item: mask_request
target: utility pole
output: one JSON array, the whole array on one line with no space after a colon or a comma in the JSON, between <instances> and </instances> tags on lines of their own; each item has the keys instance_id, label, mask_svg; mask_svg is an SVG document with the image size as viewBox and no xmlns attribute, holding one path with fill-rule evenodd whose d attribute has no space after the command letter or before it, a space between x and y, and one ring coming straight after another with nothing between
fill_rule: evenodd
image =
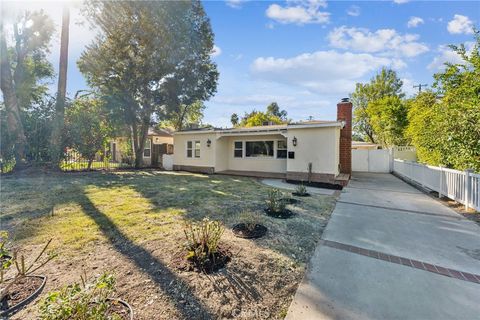
<instances>
[{"instance_id":1,"label":"utility pole","mask_svg":"<svg viewBox=\"0 0 480 320\"><path fill-rule=\"evenodd\" d=\"M422 89L422 87L426 87L429 85L425 84L420 84L418 85L413 85L413 88L418 88L418 92L421 93Z\"/></svg>"}]
</instances>

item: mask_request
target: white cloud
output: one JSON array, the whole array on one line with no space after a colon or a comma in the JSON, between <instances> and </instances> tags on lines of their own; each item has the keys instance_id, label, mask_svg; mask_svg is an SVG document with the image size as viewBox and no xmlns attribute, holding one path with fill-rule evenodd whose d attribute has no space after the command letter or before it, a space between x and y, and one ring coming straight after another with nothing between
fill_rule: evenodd
<instances>
[{"instance_id":1,"label":"white cloud","mask_svg":"<svg viewBox=\"0 0 480 320\"><path fill-rule=\"evenodd\" d=\"M331 46L337 48L353 50L357 52L368 52L372 53L377 52L389 55L413 57L428 51L429 49L427 45L416 41L420 36L412 34L400 35L395 29L382 29L372 32L367 29L361 28L350 28L343 26L332 30L328 36Z\"/></svg>"},{"instance_id":2,"label":"white cloud","mask_svg":"<svg viewBox=\"0 0 480 320\"><path fill-rule=\"evenodd\" d=\"M459 55L446 45L440 45L437 50L439 54L435 56L431 63L427 67L428 69L434 71L439 71L445 69L445 63L458 64L462 64L464 63L463 59ZM471 53L474 47L474 42L466 42L465 45L467 51L467 55Z\"/></svg>"},{"instance_id":3,"label":"white cloud","mask_svg":"<svg viewBox=\"0 0 480 320\"><path fill-rule=\"evenodd\" d=\"M424 24L424 20L422 18L413 16L411 16L407 24L407 27L410 28L414 28L420 25L420 24Z\"/></svg>"},{"instance_id":4,"label":"white cloud","mask_svg":"<svg viewBox=\"0 0 480 320\"><path fill-rule=\"evenodd\" d=\"M281 6L277 4L272 4L266 9L266 16L280 23L285 24L291 23L300 25L313 23L320 24L329 23L330 12L321 11L321 8L326 8L326 1L322 0L309 0L305 1L291 0L287 2L286 6Z\"/></svg>"},{"instance_id":5,"label":"white cloud","mask_svg":"<svg viewBox=\"0 0 480 320\"><path fill-rule=\"evenodd\" d=\"M403 4L408 2L411 0L393 0L394 3L399 4Z\"/></svg>"},{"instance_id":6,"label":"white cloud","mask_svg":"<svg viewBox=\"0 0 480 320\"><path fill-rule=\"evenodd\" d=\"M299 86L316 93L342 93L349 92L354 89L356 81L373 71L383 66L399 66L399 61L384 57L380 57L365 53L359 54L347 52L341 53L332 50L328 51L319 51L312 53L306 53L290 58L284 58L262 57L256 59L251 66L251 73L256 78L293 86Z\"/></svg>"},{"instance_id":7,"label":"white cloud","mask_svg":"<svg viewBox=\"0 0 480 320\"><path fill-rule=\"evenodd\" d=\"M347 10L347 14L351 16L355 16L355 17L360 15L360 7L355 5L350 6Z\"/></svg>"},{"instance_id":8,"label":"white cloud","mask_svg":"<svg viewBox=\"0 0 480 320\"><path fill-rule=\"evenodd\" d=\"M212 51L210 55L212 56L210 57L215 57L219 56L222 52L221 48L219 46L215 45L214 44Z\"/></svg>"},{"instance_id":9,"label":"white cloud","mask_svg":"<svg viewBox=\"0 0 480 320\"><path fill-rule=\"evenodd\" d=\"M448 23L447 30L452 34L472 34L473 32L473 23L469 18L469 17L457 14L455 14L453 19Z\"/></svg>"},{"instance_id":10,"label":"white cloud","mask_svg":"<svg viewBox=\"0 0 480 320\"><path fill-rule=\"evenodd\" d=\"M232 8L236 9L240 9L246 1L247 0L226 0L226 5Z\"/></svg>"}]
</instances>

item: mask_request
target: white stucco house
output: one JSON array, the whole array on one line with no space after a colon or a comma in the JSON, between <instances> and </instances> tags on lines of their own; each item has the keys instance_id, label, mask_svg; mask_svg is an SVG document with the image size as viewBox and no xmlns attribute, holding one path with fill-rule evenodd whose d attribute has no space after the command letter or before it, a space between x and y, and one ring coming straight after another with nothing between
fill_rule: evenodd
<instances>
[{"instance_id":1,"label":"white stucco house","mask_svg":"<svg viewBox=\"0 0 480 320\"><path fill-rule=\"evenodd\" d=\"M173 169L196 172L241 175L247 176L284 178L290 180L333 183L345 185L351 172L351 135L352 105L347 99L343 99L337 106L337 121L313 121L293 123L281 125L270 125L254 127L223 129L208 128L179 131L173 134L175 152L173 156Z\"/></svg>"}]
</instances>

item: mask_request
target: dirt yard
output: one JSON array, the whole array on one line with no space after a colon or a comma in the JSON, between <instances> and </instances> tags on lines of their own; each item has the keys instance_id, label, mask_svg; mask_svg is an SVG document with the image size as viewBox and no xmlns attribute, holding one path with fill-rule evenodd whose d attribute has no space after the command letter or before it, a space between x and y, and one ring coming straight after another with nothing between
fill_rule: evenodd
<instances>
[{"instance_id":1,"label":"dirt yard","mask_svg":"<svg viewBox=\"0 0 480 320\"><path fill-rule=\"evenodd\" d=\"M318 195L304 198L297 204L288 206L297 215L289 219L276 219L263 214L268 187L251 178L150 171L137 172L41 174L22 176L7 175L1 178L1 229L9 231L13 240L12 245L19 247L26 253L37 251L50 238L54 238L52 246L60 255L39 272L48 276L46 287L39 299L10 319L36 319L39 301L50 291L78 280L83 271L90 276L98 276L108 270L117 276L117 296L133 305L135 319L280 319L284 317L310 257L334 207L335 197ZM178 270L174 262L181 252L184 241L183 227L186 221L199 221L205 217L222 221L226 227L222 242L233 254L232 259L225 268L214 274L208 275ZM268 231L264 239L248 240L234 237L230 229L238 220L238 216L245 210L258 212Z\"/></svg>"}]
</instances>

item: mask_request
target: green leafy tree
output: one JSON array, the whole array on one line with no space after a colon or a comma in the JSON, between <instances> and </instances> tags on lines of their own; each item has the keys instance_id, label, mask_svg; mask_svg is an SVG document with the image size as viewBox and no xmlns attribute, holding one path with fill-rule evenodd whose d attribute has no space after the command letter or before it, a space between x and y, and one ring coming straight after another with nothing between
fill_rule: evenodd
<instances>
[{"instance_id":1,"label":"green leafy tree","mask_svg":"<svg viewBox=\"0 0 480 320\"><path fill-rule=\"evenodd\" d=\"M176 107L175 110L166 116L167 120L163 121L160 126L166 127L170 127L178 131L179 130L201 124L203 117L203 112L206 107L202 101L197 101L189 105L181 104Z\"/></svg>"},{"instance_id":2,"label":"green leafy tree","mask_svg":"<svg viewBox=\"0 0 480 320\"><path fill-rule=\"evenodd\" d=\"M244 127L262 126L264 123L281 124L286 122L274 115L266 112L256 111L255 110L249 113L245 113L245 115L241 120L239 126Z\"/></svg>"},{"instance_id":3,"label":"green leafy tree","mask_svg":"<svg viewBox=\"0 0 480 320\"><path fill-rule=\"evenodd\" d=\"M436 94L432 91L424 91L408 101L408 117L409 123L406 131L406 135L416 149L417 159L421 162L433 165L440 165L442 161L441 138L443 134L440 126L442 114L440 106L437 100Z\"/></svg>"},{"instance_id":4,"label":"green leafy tree","mask_svg":"<svg viewBox=\"0 0 480 320\"><path fill-rule=\"evenodd\" d=\"M408 124L407 113L407 107L404 101L397 96L386 96L384 97L369 103L365 111L369 119L370 124L376 136L377 142L384 146L389 147L397 145L405 145L407 142L404 132Z\"/></svg>"},{"instance_id":5,"label":"green leafy tree","mask_svg":"<svg viewBox=\"0 0 480 320\"><path fill-rule=\"evenodd\" d=\"M237 114L235 113L234 112L231 116L231 119L230 120L233 126L236 127L239 123L239 118Z\"/></svg>"},{"instance_id":6,"label":"green leafy tree","mask_svg":"<svg viewBox=\"0 0 480 320\"><path fill-rule=\"evenodd\" d=\"M353 128L356 133L361 135L366 140L373 143L377 142L376 132L374 130L372 126L371 120L367 112L367 108L370 103L385 97L396 97L403 98L402 88L403 82L398 77L395 71L383 67L380 72L373 77L367 84L357 83L355 90L350 96L354 109L353 116Z\"/></svg>"},{"instance_id":7,"label":"green leafy tree","mask_svg":"<svg viewBox=\"0 0 480 320\"><path fill-rule=\"evenodd\" d=\"M410 124L407 132L418 152L419 161L435 165L442 165L460 170L472 168L480 172L480 49L480 33L475 31L475 43L471 52L467 52L464 45L449 47L461 57L463 61L457 64L447 63L445 70L434 75L434 88L437 92L430 92L418 95L410 102L411 106L409 113Z\"/></svg>"},{"instance_id":8,"label":"green leafy tree","mask_svg":"<svg viewBox=\"0 0 480 320\"><path fill-rule=\"evenodd\" d=\"M104 110L104 104L101 100L93 98L80 98L75 100L67 110L65 119L67 135L67 140L66 144L77 151L88 160L88 165L87 169L90 169L96 154L104 147L111 132L108 122L107 115Z\"/></svg>"},{"instance_id":9,"label":"green leafy tree","mask_svg":"<svg viewBox=\"0 0 480 320\"><path fill-rule=\"evenodd\" d=\"M288 120L287 119L287 111L285 110L280 110L280 109L279 105L275 102L272 102L271 104L267 106L267 113L275 116L279 118L284 121Z\"/></svg>"},{"instance_id":10,"label":"green leafy tree","mask_svg":"<svg viewBox=\"0 0 480 320\"><path fill-rule=\"evenodd\" d=\"M53 77L53 69L46 57L54 28L52 20L41 10L32 12L26 11L19 15L11 26L7 27L4 19L2 19L0 43L1 47L1 70L0 85L4 99L2 109L6 130L2 130L2 138L1 155L4 159L14 156L18 167L25 163L27 156L27 137L24 126L24 112L28 112L32 105L42 103L48 89L44 80ZM9 27L13 30L12 47L7 47L7 40L9 36L6 31Z\"/></svg>"},{"instance_id":11,"label":"green leafy tree","mask_svg":"<svg viewBox=\"0 0 480 320\"><path fill-rule=\"evenodd\" d=\"M97 88L104 95L110 96L111 116L123 119L130 129L135 152L135 167L142 166L142 156L149 126L152 124L152 115L156 112L161 121L173 113L182 114L181 106L191 106L195 101L208 99L215 91L218 74L210 56L213 48L213 35L209 21L199 1L178 1L174 2L160 1L139 2L131 1L114 2L93 0L87 2L85 12L90 21L100 30L100 34L81 56L78 65L90 85Z\"/></svg>"}]
</instances>

